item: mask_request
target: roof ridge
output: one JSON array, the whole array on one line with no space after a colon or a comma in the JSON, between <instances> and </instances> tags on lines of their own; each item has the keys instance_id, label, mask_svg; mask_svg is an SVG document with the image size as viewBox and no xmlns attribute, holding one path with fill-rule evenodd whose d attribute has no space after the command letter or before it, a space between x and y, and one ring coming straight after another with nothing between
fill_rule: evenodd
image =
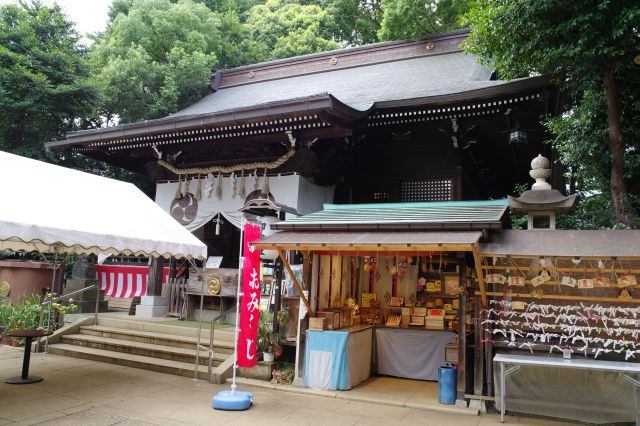
<instances>
[{"instance_id":1,"label":"roof ridge","mask_svg":"<svg viewBox=\"0 0 640 426\"><path fill-rule=\"evenodd\" d=\"M297 76L307 74L376 64L382 62L391 62L434 55L455 53L461 51L460 42L466 39L470 32L467 28L443 33L434 34L419 40L405 40L382 42L292 57L241 66L236 68L219 70L215 72L209 87L214 92L223 88Z\"/></svg>"}]
</instances>

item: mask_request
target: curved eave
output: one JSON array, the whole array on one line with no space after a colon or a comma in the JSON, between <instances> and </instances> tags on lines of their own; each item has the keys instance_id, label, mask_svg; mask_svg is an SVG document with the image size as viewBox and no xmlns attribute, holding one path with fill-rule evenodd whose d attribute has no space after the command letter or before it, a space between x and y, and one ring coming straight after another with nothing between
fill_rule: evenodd
<instances>
[{"instance_id":1,"label":"curved eave","mask_svg":"<svg viewBox=\"0 0 640 426\"><path fill-rule=\"evenodd\" d=\"M149 135L171 131L178 131L206 127L225 125L241 124L251 122L271 120L285 116L305 114L323 113L340 121L356 121L368 115L370 110L359 111L348 106L328 93L308 97L292 99L285 101L248 108L231 110L209 114L168 117L154 120L150 120L106 128L86 130L68 133L66 140L50 142L45 145L48 150L66 146L82 145L89 143L106 141L123 138Z\"/></svg>"},{"instance_id":2,"label":"curved eave","mask_svg":"<svg viewBox=\"0 0 640 426\"><path fill-rule=\"evenodd\" d=\"M513 197L507 196L510 208L511 208L513 213L518 214L526 214L529 212L534 212L553 211L559 213L568 213L572 208L576 200L576 194L569 195L563 200L551 203L528 203Z\"/></svg>"},{"instance_id":3,"label":"curved eave","mask_svg":"<svg viewBox=\"0 0 640 426\"><path fill-rule=\"evenodd\" d=\"M554 77L549 75L544 75L510 81L479 89L441 95L377 102L373 105L372 110L408 107L436 106L472 101L480 101L500 97L511 96L529 91L538 90L546 88L555 88L556 86L553 81Z\"/></svg>"}]
</instances>

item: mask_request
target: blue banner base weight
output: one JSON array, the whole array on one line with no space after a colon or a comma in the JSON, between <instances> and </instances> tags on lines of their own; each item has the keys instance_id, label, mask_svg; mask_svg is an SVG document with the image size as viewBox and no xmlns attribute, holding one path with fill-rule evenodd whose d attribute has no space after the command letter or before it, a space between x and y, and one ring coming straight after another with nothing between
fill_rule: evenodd
<instances>
[{"instance_id":1,"label":"blue banner base weight","mask_svg":"<svg viewBox=\"0 0 640 426\"><path fill-rule=\"evenodd\" d=\"M232 411L240 411L249 409L252 404L253 398L252 392L240 391L232 392L234 391L221 391L213 397L212 402L213 409Z\"/></svg>"}]
</instances>

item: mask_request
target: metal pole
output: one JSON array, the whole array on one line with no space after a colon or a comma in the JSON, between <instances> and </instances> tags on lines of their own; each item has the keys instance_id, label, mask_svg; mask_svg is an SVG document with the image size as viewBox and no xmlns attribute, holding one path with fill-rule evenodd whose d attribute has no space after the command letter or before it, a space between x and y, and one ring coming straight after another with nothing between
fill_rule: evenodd
<instances>
[{"instance_id":1,"label":"metal pole","mask_svg":"<svg viewBox=\"0 0 640 426\"><path fill-rule=\"evenodd\" d=\"M210 384L212 381L212 365L213 359L214 350L213 352L214 338L214 327L215 319L213 316L211 320L210 331L209 347L208 356L208 380Z\"/></svg>"},{"instance_id":2,"label":"metal pole","mask_svg":"<svg viewBox=\"0 0 640 426\"><path fill-rule=\"evenodd\" d=\"M95 303L94 320L94 325L98 325L98 321L99 303L100 287L98 286L96 286L96 299Z\"/></svg>"},{"instance_id":3,"label":"metal pole","mask_svg":"<svg viewBox=\"0 0 640 426\"><path fill-rule=\"evenodd\" d=\"M52 270L52 275L51 294L55 286L56 275L58 269L61 265L57 266L57 254L56 254ZM48 317L47 324L47 331L51 331L51 315L52 303L49 303ZM45 348L44 352L48 354L48 342L49 338L48 335L45 338ZM66 262L66 257L62 260Z\"/></svg>"},{"instance_id":4,"label":"metal pole","mask_svg":"<svg viewBox=\"0 0 640 426\"><path fill-rule=\"evenodd\" d=\"M245 218L243 217L241 221L240 238L239 261L239 267L237 287L237 295L236 310L235 327L234 350L233 374L232 379L231 392L235 395L237 388L236 381L237 359L239 324L239 311L242 294L241 288L243 263L243 245Z\"/></svg>"},{"instance_id":5,"label":"metal pole","mask_svg":"<svg viewBox=\"0 0 640 426\"><path fill-rule=\"evenodd\" d=\"M204 295L204 279L200 276L201 284L200 309L198 320L199 323L198 328L198 332L196 348L196 362L194 376L194 381L199 379L198 375L199 365L200 344L202 324L203 301Z\"/></svg>"},{"instance_id":6,"label":"metal pole","mask_svg":"<svg viewBox=\"0 0 640 426\"><path fill-rule=\"evenodd\" d=\"M506 391L505 386L505 379L504 362L500 362L500 367L501 393L500 397L501 405L501 409L500 422L503 423L504 421L504 417L506 409L505 408L505 395Z\"/></svg>"}]
</instances>

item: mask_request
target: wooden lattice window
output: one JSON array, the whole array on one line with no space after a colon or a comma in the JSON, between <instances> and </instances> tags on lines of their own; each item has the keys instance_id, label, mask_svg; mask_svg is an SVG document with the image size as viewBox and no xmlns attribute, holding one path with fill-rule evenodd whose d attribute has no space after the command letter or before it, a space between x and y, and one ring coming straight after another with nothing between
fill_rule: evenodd
<instances>
[{"instance_id":1,"label":"wooden lattice window","mask_svg":"<svg viewBox=\"0 0 640 426\"><path fill-rule=\"evenodd\" d=\"M404 202L416 202L439 201L450 201L454 199L454 179L450 177L445 178L435 178L416 181L408 181L402 182L401 191L401 200Z\"/></svg>"}]
</instances>

